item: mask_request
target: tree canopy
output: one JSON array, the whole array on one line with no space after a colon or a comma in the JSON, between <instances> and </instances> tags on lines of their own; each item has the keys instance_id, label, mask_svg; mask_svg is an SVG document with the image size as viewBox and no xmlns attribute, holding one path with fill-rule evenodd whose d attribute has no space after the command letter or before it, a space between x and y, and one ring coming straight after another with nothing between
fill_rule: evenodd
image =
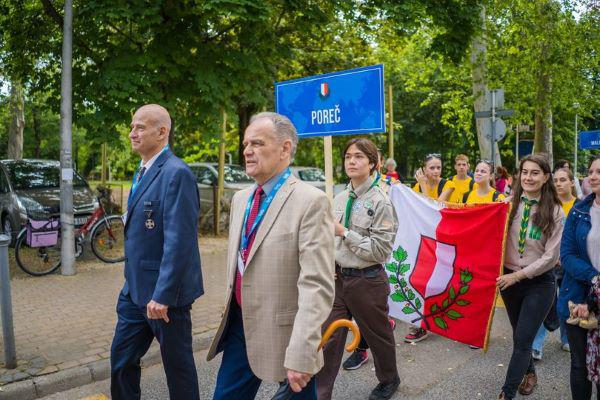
<instances>
[{"instance_id":1,"label":"tree canopy","mask_svg":"<svg viewBox=\"0 0 600 400\"><path fill-rule=\"evenodd\" d=\"M169 109L174 123L174 151L188 161L215 160L223 111L228 115L227 151L239 162L239 141L251 113L273 107L273 82L378 63L386 64L386 83L394 87L395 150L402 174L410 174L427 152L442 152L447 161L460 152L477 157L478 142L473 115L472 66L469 60L473 39L484 32L487 43L486 79L489 87L505 87L507 104L517 112L506 124L528 123L542 130L553 127L552 143L556 156L565 157L572 153L573 134L572 123L576 111L583 119L583 126L596 127L599 113L599 8L591 2L548 0L525 1L439 0L234 0L172 1L74 0L73 90L75 159L78 169L86 175L97 167L101 143L108 142L111 168L114 178L129 178L136 162L130 153L126 135L133 110L145 103L160 103ZM24 156L58 158L62 16L62 1L51 0L0 1L0 79L8 85L22 83L25 93ZM299 148L296 164L323 166L320 139L306 139ZM0 90L0 144L8 143L10 91ZM500 144L504 163L514 163L514 138L511 132ZM384 134L372 137L387 153ZM337 155L347 138L336 138L334 144ZM486 8L485 26L481 27L481 8Z\"/></svg>"}]
</instances>

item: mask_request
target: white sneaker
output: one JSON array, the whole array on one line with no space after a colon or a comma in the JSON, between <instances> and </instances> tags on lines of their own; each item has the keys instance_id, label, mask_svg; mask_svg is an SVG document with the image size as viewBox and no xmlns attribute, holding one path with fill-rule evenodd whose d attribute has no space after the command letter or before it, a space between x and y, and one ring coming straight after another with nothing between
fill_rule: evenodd
<instances>
[{"instance_id":1,"label":"white sneaker","mask_svg":"<svg viewBox=\"0 0 600 400\"><path fill-rule=\"evenodd\" d=\"M563 351L570 352L570 345L567 343L566 343L562 345L561 348Z\"/></svg>"},{"instance_id":2,"label":"white sneaker","mask_svg":"<svg viewBox=\"0 0 600 400\"><path fill-rule=\"evenodd\" d=\"M537 361L543 360L542 359L542 352L538 350L533 349L532 352L532 358Z\"/></svg>"}]
</instances>

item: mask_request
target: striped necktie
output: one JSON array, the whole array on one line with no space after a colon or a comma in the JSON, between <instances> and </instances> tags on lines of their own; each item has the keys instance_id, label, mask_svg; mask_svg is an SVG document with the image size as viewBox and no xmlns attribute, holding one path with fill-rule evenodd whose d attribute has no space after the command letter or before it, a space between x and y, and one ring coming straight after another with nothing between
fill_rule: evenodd
<instances>
[{"instance_id":1,"label":"striped necktie","mask_svg":"<svg viewBox=\"0 0 600 400\"><path fill-rule=\"evenodd\" d=\"M521 256L524 254L525 248L525 244L527 231L529 224L531 207L539 202L536 200L530 200L522 196L521 200L524 204L523 213L521 220L520 226L518 247L518 251Z\"/></svg>"},{"instance_id":2,"label":"striped necktie","mask_svg":"<svg viewBox=\"0 0 600 400\"><path fill-rule=\"evenodd\" d=\"M247 236L258 214L260 208L261 198L263 191L262 187L258 186L255 191L252 204L246 225L243 229L245 230L245 233ZM235 294L236 300L241 307L242 303L241 294L241 286L242 276L239 270L240 269L236 269L235 290ZM248 239L247 249L242 249L241 255L244 266L247 262L248 257L254 240L256 229Z\"/></svg>"}]
</instances>

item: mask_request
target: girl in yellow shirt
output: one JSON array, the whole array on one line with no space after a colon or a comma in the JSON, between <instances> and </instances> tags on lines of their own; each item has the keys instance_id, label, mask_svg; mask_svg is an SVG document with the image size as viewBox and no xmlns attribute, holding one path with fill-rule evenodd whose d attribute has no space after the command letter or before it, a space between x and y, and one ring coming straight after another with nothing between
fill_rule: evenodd
<instances>
[{"instance_id":1,"label":"girl in yellow shirt","mask_svg":"<svg viewBox=\"0 0 600 400\"><path fill-rule=\"evenodd\" d=\"M565 218L567 217L569 212L577 199L575 195L575 186L574 177L571 171L568 169L561 168L554 172L553 178L560 201L561 201L563 210L565 214Z\"/></svg>"},{"instance_id":2,"label":"girl in yellow shirt","mask_svg":"<svg viewBox=\"0 0 600 400\"><path fill-rule=\"evenodd\" d=\"M418 169L415 174L417 182L413 188L414 191L423 194L432 199L440 201L448 201L450 197L455 189L455 185L453 181L445 179L441 177L442 165L441 154L430 154L426 156L423 167ZM408 343L415 343L423 340L428 337L428 332L424 329L411 326L408 333L403 340Z\"/></svg>"},{"instance_id":3,"label":"girl in yellow shirt","mask_svg":"<svg viewBox=\"0 0 600 400\"><path fill-rule=\"evenodd\" d=\"M441 155L437 154L429 154L425 159L424 166L416 171L415 177L417 180L417 184L412 188L416 192L421 193L435 200L442 201L448 201L455 188L454 182L441 177L442 165Z\"/></svg>"},{"instance_id":4,"label":"girl in yellow shirt","mask_svg":"<svg viewBox=\"0 0 600 400\"><path fill-rule=\"evenodd\" d=\"M492 173L493 169L493 166L491 162L486 160L481 160L476 167L474 177L476 185L474 189L464 194L462 201L463 203L468 204L488 203L500 201L506 197L494 189L491 184L494 178Z\"/></svg>"}]
</instances>

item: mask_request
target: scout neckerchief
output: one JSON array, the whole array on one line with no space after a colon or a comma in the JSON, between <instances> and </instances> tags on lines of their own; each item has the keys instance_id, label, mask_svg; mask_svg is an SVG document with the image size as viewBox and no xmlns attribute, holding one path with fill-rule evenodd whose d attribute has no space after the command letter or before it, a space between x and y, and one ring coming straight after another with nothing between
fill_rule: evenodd
<instances>
[{"instance_id":1,"label":"scout neckerchief","mask_svg":"<svg viewBox=\"0 0 600 400\"><path fill-rule=\"evenodd\" d=\"M144 175L147 170L144 166L143 168L140 162L140 165L136 171L133 178L132 183L132 185L130 191L130 196L133 195L139 184L143 178ZM159 155L163 153L169 149L169 145L167 144L161 151Z\"/></svg>"},{"instance_id":2,"label":"scout neckerchief","mask_svg":"<svg viewBox=\"0 0 600 400\"><path fill-rule=\"evenodd\" d=\"M287 168L274 187L267 196L260 206L259 211L249 231L246 227L254 197L253 193L248 200L244 216L242 236L241 241L241 249L242 253L247 249L250 238L260 223L276 194L291 174L290 168Z\"/></svg>"},{"instance_id":3,"label":"scout neckerchief","mask_svg":"<svg viewBox=\"0 0 600 400\"><path fill-rule=\"evenodd\" d=\"M347 201L345 215L345 221L344 226L349 229L350 214L351 216L352 207L357 196L353 189L349 191L349 196ZM374 181L369 188L365 193L367 192L379 183L380 177L379 173L376 173L376 176Z\"/></svg>"},{"instance_id":4,"label":"scout neckerchief","mask_svg":"<svg viewBox=\"0 0 600 400\"><path fill-rule=\"evenodd\" d=\"M523 255L525 248L525 244L527 229L529 224L531 207L539 202L536 200L530 200L525 197L522 197L521 200L524 204L523 213L521 220L520 226L518 247L518 251L521 256Z\"/></svg>"}]
</instances>

